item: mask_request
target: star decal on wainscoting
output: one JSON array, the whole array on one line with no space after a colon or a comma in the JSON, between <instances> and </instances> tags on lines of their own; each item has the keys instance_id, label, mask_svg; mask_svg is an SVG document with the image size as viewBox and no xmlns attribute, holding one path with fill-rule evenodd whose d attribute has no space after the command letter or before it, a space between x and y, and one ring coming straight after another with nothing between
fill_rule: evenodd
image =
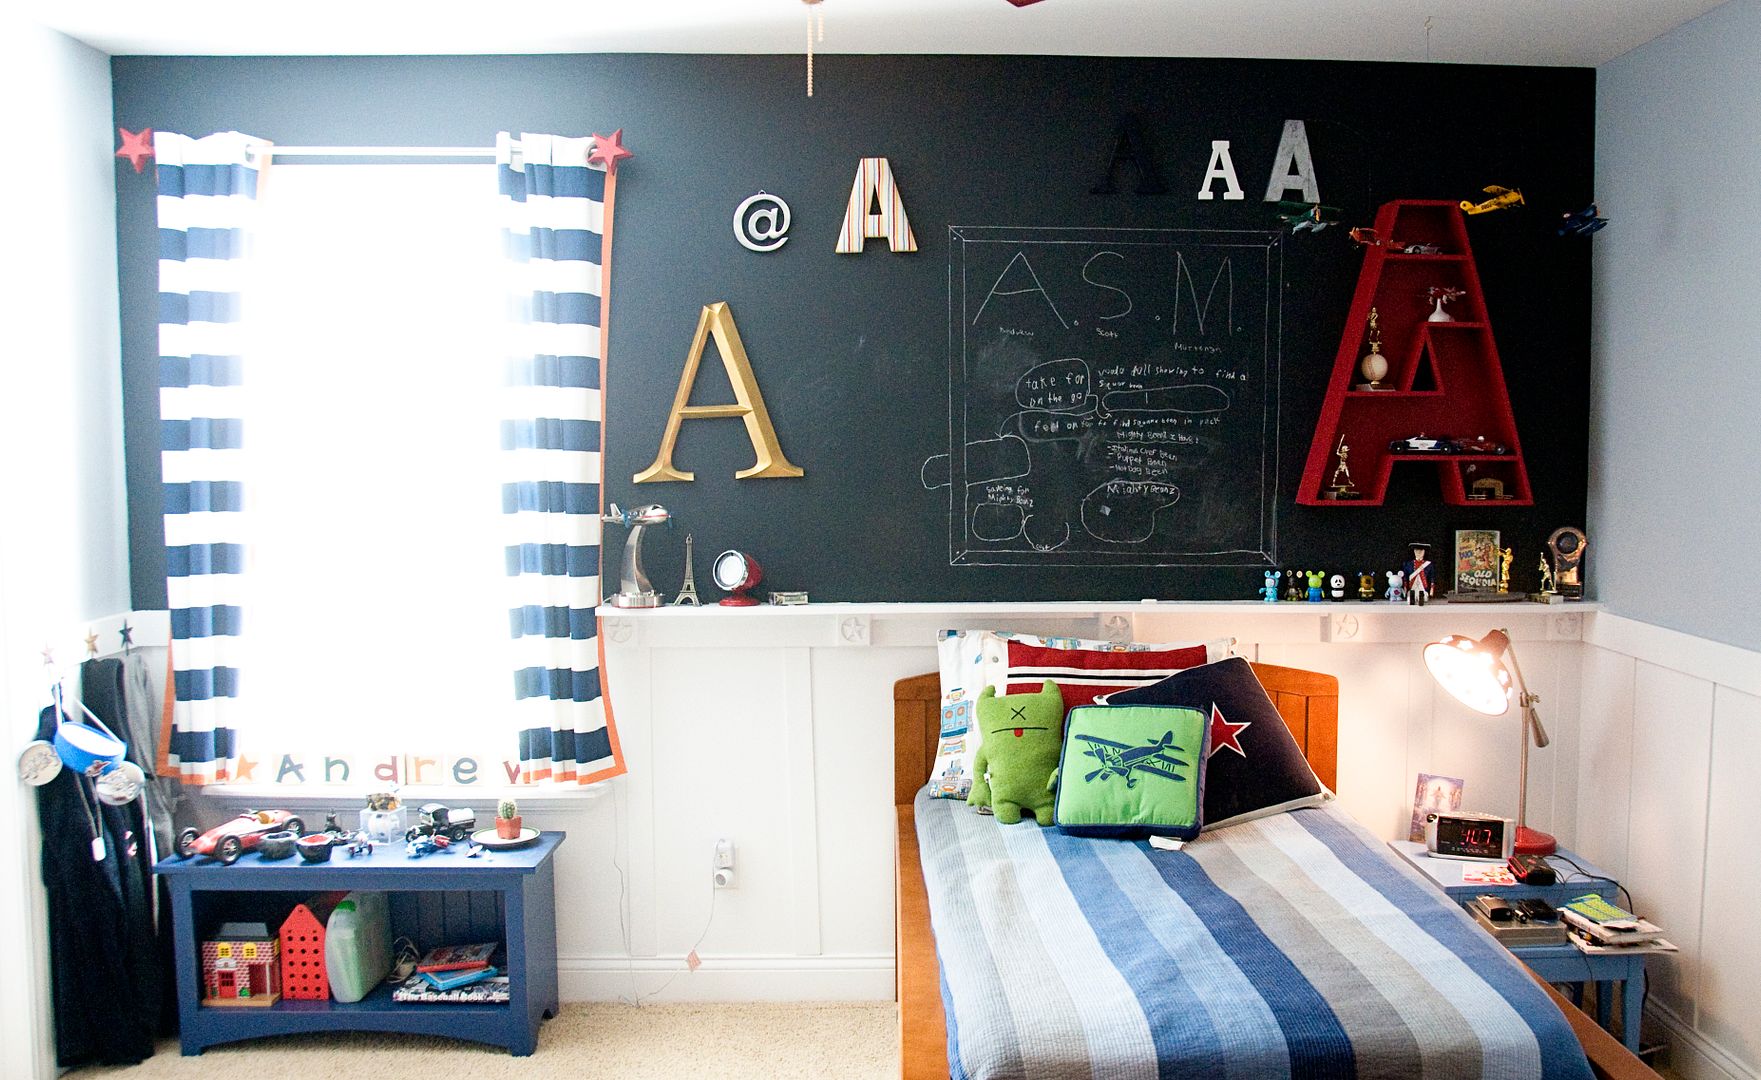
<instances>
[{"instance_id":1,"label":"star decal on wainscoting","mask_svg":"<svg viewBox=\"0 0 1761 1080\"><path fill-rule=\"evenodd\" d=\"M98 643L98 634L94 631L90 631L84 638L85 645L88 657L97 657L99 654Z\"/></svg>"},{"instance_id":2,"label":"star decal on wainscoting","mask_svg":"<svg viewBox=\"0 0 1761 1080\"><path fill-rule=\"evenodd\" d=\"M633 157L633 153L622 145L622 128L616 130L609 136L593 133L594 144L588 156L588 162L604 164L608 173L615 173L617 164L620 160Z\"/></svg>"},{"instance_id":3,"label":"star decal on wainscoting","mask_svg":"<svg viewBox=\"0 0 1761 1080\"><path fill-rule=\"evenodd\" d=\"M153 145L153 128L144 128L137 134L123 128L117 127L123 144L116 152L114 156L128 159L138 175L143 171L146 159L156 157Z\"/></svg>"},{"instance_id":4,"label":"star decal on wainscoting","mask_svg":"<svg viewBox=\"0 0 1761 1080\"><path fill-rule=\"evenodd\" d=\"M259 763L257 760L241 755L238 760L237 770L233 778L234 782L243 782L253 779L254 770Z\"/></svg>"},{"instance_id":5,"label":"star decal on wainscoting","mask_svg":"<svg viewBox=\"0 0 1761 1080\"><path fill-rule=\"evenodd\" d=\"M1214 756L1218 750L1227 747L1243 757L1247 757L1238 740L1239 734L1253 722L1234 723L1227 721L1217 706L1213 704L1210 727L1211 747L1209 756Z\"/></svg>"}]
</instances>

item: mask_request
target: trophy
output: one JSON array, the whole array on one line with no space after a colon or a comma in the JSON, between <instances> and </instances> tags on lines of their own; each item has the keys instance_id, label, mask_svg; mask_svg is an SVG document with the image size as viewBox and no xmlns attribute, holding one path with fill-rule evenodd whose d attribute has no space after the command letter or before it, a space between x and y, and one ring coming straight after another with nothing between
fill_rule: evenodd
<instances>
[{"instance_id":1,"label":"trophy","mask_svg":"<svg viewBox=\"0 0 1761 1080\"><path fill-rule=\"evenodd\" d=\"M1582 570L1582 559L1588 544L1583 531L1573 527L1558 528L1548 539L1547 548L1552 557L1552 581L1559 594L1568 600L1583 600L1584 585Z\"/></svg>"},{"instance_id":2,"label":"trophy","mask_svg":"<svg viewBox=\"0 0 1761 1080\"><path fill-rule=\"evenodd\" d=\"M1329 487L1323 494L1324 498L1332 500L1353 500L1361 497L1361 493L1353 487L1347 462L1350 449L1341 433L1335 451L1337 462Z\"/></svg>"},{"instance_id":3,"label":"trophy","mask_svg":"<svg viewBox=\"0 0 1761 1080\"><path fill-rule=\"evenodd\" d=\"M1513 550L1507 546L1501 553L1498 590L1498 594L1509 594L1509 584L1510 570L1513 559Z\"/></svg>"},{"instance_id":4,"label":"trophy","mask_svg":"<svg viewBox=\"0 0 1761 1080\"><path fill-rule=\"evenodd\" d=\"M1370 352L1364 355L1360 363L1360 370L1368 382L1358 384L1355 388L1360 391L1383 391L1391 388L1383 386L1381 381L1388 374L1389 366L1386 356L1380 352L1379 311L1373 306L1368 318L1367 336Z\"/></svg>"}]
</instances>

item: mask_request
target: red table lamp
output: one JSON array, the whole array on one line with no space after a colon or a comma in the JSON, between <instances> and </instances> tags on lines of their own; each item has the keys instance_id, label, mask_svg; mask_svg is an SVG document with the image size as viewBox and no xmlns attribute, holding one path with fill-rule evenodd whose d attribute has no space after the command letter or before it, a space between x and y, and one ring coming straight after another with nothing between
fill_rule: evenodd
<instances>
[{"instance_id":1,"label":"red table lamp","mask_svg":"<svg viewBox=\"0 0 1761 1080\"><path fill-rule=\"evenodd\" d=\"M1557 850L1554 836L1525 826L1530 738L1537 748L1544 748L1551 742L1534 708L1539 696L1529 692L1507 631L1494 629L1479 641L1457 634L1425 646L1423 656L1432 676L1461 703L1487 716L1505 715L1511 705L1513 682L1522 719L1518 810L1514 852L1546 856Z\"/></svg>"}]
</instances>

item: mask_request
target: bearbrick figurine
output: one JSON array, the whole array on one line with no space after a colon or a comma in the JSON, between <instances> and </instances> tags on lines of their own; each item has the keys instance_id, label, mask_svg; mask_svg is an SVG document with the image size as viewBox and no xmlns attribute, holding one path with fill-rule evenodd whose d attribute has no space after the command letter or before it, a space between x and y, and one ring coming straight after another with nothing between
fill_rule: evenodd
<instances>
[{"instance_id":1,"label":"bearbrick figurine","mask_svg":"<svg viewBox=\"0 0 1761 1080\"><path fill-rule=\"evenodd\" d=\"M1030 812L1039 826L1050 826L1054 802L1050 781L1060 757L1065 709L1062 695L1056 683L1047 679L1038 693L997 696L994 686L986 686L977 700L977 718L982 740L974 761L974 779L966 803L976 809L991 808L997 820L1007 825L1021 822L1023 811Z\"/></svg>"}]
</instances>

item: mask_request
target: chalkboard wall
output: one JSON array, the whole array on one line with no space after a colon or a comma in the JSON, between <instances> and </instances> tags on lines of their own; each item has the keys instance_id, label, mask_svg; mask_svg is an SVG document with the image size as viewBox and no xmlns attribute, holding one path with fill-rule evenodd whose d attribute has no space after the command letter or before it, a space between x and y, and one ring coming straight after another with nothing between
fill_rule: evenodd
<instances>
[{"instance_id":1,"label":"chalkboard wall","mask_svg":"<svg viewBox=\"0 0 1761 1080\"><path fill-rule=\"evenodd\" d=\"M1558 213L1592 199L1594 73L1586 70L1315 62L1009 57L819 57L814 99L804 97L799 57L615 56L363 58L116 58L115 121L196 135L234 128L287 144L488 145L497 129L582 134L622 127L636 156L621 165L611 299L607 496L623 504L664 502L679 524L649 546L650 575L669 594L679 581L684 533L694 533L699 584L707 597L709 557L728 546L754 553L772 586L831 601L1251 598L1266 563L1354 571L1395 566L1412 538L1445 545L1456 527L1498 528L1518 549L1517 586L1548 531L1585 520L1590 242L1553 235ZM1490 183L1522 188L1528 208L1470 219L1469 229L1535 490L1533 508L1444 508L1432 466L1397 467L1385 507L1297 508L1294 494L1362 258L1343 228L1289 234L1262 200L1286 119L1305 121L1322 198L1349 224L1369 224L1377 205L1392 198L1468 198ZM1101 257L1146 317L1192 286L1200 302L1216 278L1218 237L1238 231L1259 254L1232 260L1237 322L1249 312L1260 345L1201 375L1190 381L1168 353L1158 374L1220 388L1235 404L1203 458L1093 445L1041 480L1038 516L963 512L948 480L975 466L942 458L979 428L1024 424L1003 411L1026 368L992 376L968 411L958 266L1001 270L979 241L1073 239L1084 258L1123 252L1131 230L1151 230L1144 260ZM155 224L151 174L119 173L118 215L133 592L137 608L165 605L157 449ZM633 485L630 478L652 462L701 306L729 303L784 447L804 478L734 481L753 455L738 421L687 421L675 457L695 482ZM921 250L904 255L873 239L861 255L832 253L861 157L889 158ZM782 195L794 210L789 242L772 254L754 254L734 242L733 207L760 189ZM1093 380L1094 390L1129 391L1104 373L1130 367L1142 321L1115 346L1037 374ZM1096 194L1128 115L1167 191L1142 195L1137 167L1121 166L1113 194ZM1215 140L1227 140L1245 199L1197 199ZM712 354L692 403L732 400ZM1136 546L1146 504L1161 533L1148 547ZM615 580L621 536L607 535L607 576ZM1181 519L1161 508L1177 471ZM1110 314L1104 290L1074 304ZM1034 330L1028 313L991 327Z\"/></svg>"}]
</instances>

